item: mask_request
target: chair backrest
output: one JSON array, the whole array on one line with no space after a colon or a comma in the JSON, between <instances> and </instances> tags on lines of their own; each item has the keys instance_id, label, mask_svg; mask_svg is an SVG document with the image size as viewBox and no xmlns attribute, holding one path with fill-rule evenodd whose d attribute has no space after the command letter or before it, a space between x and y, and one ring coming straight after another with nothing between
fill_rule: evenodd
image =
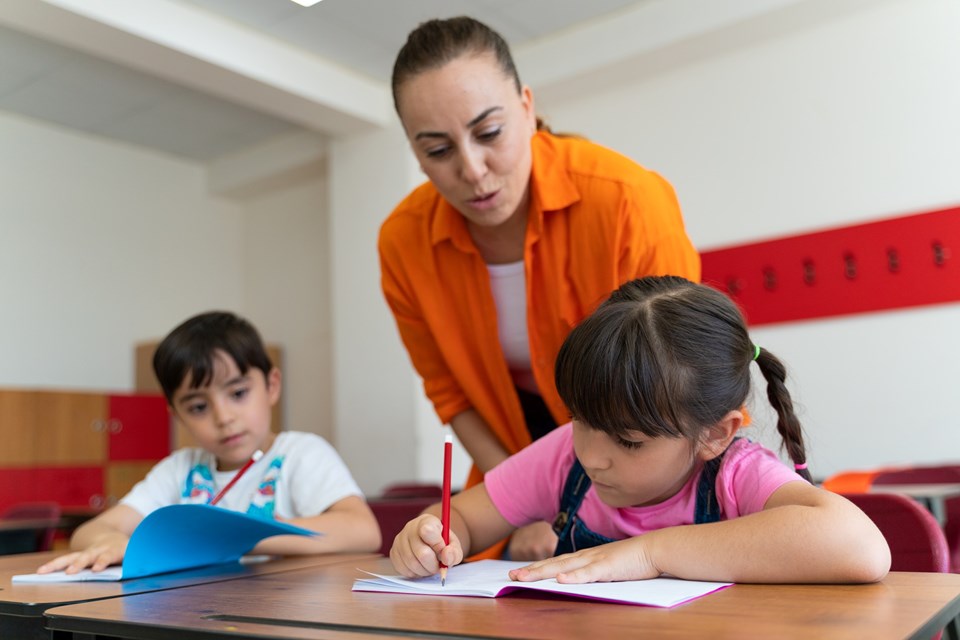
<instances>
[{"instance_id":1,"label":"chair backrest","mask_svg":"<svg viewBox=\"0 0 960 640\"><path fill-rule=\"evenodd\" d=\"M384 489L379 497L384 498L419 498L428 497L440 500L442 496L442 488L439 484L423 483L398 483L389 486Z\"/></svg>"},{"instance_id":2,"label":"chair backrest","mask_svg":"<svg viewBox=\"0 0 960 640\"><path fill-rule=\"evenodd\" d=\"M897 494L848 493L843 495L865 512L877 526L889 544L892 558L891 571L950 572L950 562L947 542L943 531L930 512L910 498Z\"/></svg>"},{"instance_id":3,"label":"chair backrest","mask_svg":"<svg viewBox=\"0 0 960 640\"><path fill-rule=\"evenodd\" d=\"M918 466L880 472L873 479L873 484L881 485L904 484L953 483L960 483L960 465L936 465L932 466ZM960 573L960 498L950 498L945 501L946 522L943 526L950 552L952 572Z\"/></svg>"},{"instance_id":4,"label":"chair backrest","mask_svg":"<svg viewBox=\"0 0 960 640\"><path fill-rule=\"evenodd\" d=\"M61 508L58 503L50 501L20 503L12 505L0 514L0 519L11 520L46 520L49 524L33 531L21 532L5 532L4 539L4 544L0 544L8 553L13 552L17 553L22 552L45 551L52 549L54 539L61 515Z\"/></svg>"},{"instance_id":5,"label":"chair backrest","mask_svg":"<svg viewBox=\"0 0 960 640\"><path fill-rule=\"evenodd\" d=\"M380 527L382 542L379 552L384 555L389 555L395 537L409 521L416 517L427 507L438 502L438 498L430 496L408 498L390 498L382 497L370 499L368 503L376 518Z\"/></svg>"}]
</instances>

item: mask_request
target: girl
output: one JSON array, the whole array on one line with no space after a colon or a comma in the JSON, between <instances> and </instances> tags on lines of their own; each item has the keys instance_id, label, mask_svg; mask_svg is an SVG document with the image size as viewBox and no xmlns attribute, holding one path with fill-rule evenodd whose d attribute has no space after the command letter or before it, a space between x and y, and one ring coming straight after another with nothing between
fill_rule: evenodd
<instances>
[{"instance_id":1,"label":"girl","mask_svg":"<svg viewBox=\"0 0 960 640\"><path fill-rule=\"evenodd\" d=\"M537 519L552 521L559 540L555 556L510 573L513 580L528 581L550 578L569 583L642 579L666 574L687 579L745 582L869 582L881 580L890 568L890 553L886 541L871 520L849 501L810 484L800 426L785 385L785 368L775 356L752 343L739 310L729 298L715 290L674 276L644 278L626 283L568 336L557 357L556 384L573 420L489 471L484 482L463 492L452 499L450 545L443 545L436 507L407 524L395 540L390 556L397 571L409 577L436 574L440 561L452 567L466 555ZM750 389L750 365L755 361L767 382L767 396L778 415L777 429L797 472L784 466L772 452L735 434L744 423L743 407Z\"/></svg>"}]
</instances>

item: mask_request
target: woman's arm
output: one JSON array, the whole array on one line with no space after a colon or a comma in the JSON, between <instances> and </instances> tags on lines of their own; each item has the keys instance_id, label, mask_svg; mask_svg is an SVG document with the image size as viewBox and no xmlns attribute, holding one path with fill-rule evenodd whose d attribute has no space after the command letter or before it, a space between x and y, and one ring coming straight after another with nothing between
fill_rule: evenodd
<instances>
[{"instance_id":1,"label":"woman's arm","mask_svg":"<svg viewBox=\"0 0 960 640\"><path fill-rule=\"evenodd\" d=\"M458 414L451 419L450 424L458 439L481 472L485 473L509 456L507 450L502 446L489 426L474 409L469 409Z\"/></svg>"},{"instance_id":2,"label":"woman's arm","mask_svg":"<svg viewBox=\"0 0 960 640\"><path fill-rule=\"evenodd\" d=\"M71 537L70 548L75 551L56 558L38 568L37 573L46 573L63 570L69 574L74 574L85 568L90 568L94 571L101 571L111 565L121 563L131 535L143 517L137 510L120 503L79 526Z\"/></svg>"},{"instance_id":3,"label":"woman's arm","mask_svg":"<svg viewBox=\"0 0 960 640\"><path fill-rule=\"evenodd\" d=\"M666 528L633 538L535 563L512 574L513 579L526 581L554 577L559 581L572 583L642 579L667 574L685 579L764 583L862 583L879 581L888 573L891 560L889 548L882 534L866 515L845 498L796 480L783 485L772 494L761 512L721 522Z\"/></svg>"},{"instance_id":4,"label":"woman's arm","mask_svg":"<svg viewBox=\"0 0 960 640\"><path fill-rule=\"evenodd\" d=\"M324 512L314 516L283 520L291 524L324 534L310 538L303 536L276 536L263 540L253 549L252 553L273 555L293 555L341 552L374 552L379 549L381 542L380 529L375 517L366 502L360 496L348 496L335 503Z\"/></svg>"}]
</instances>

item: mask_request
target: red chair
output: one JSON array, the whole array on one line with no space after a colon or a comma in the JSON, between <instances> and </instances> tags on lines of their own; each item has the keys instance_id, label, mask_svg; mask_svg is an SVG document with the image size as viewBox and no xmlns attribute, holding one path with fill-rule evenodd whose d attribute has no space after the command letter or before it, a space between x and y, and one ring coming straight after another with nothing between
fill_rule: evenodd
<instances>
[{"instance_id":1,"label":"red chair","mask_svg":"<svg viewBox=\"0 0 960 640\"><path fill-rule=\"evenodd\" d=\"M20 553L52 550L54 537L61 518L61 506L55 502L30 502L12 505L0 514L0 520L26 520L42 522L42 525L30 530L8 531L0 533L0 553Z\"/></svg>"},{"instance_id":2,"label":"red chair","mask_svg":"<svg viewBox=\"0 0 960 640\"><path fill-rule=\"evenodd\" d=\"M891 571L949 572L949 551L943 531L932 515L914 500L898 494L851 493L842 495L859 507L877 526L888 542L892 558Z\"/></svg>"},{"instance_id":3,"label":"red chair","mask_svg":"<svg viewBox=\"0 0 960 640\"><path fill-rule=\"evenodd\" d=\"M440 497L426 496L402 498L394 498L381 496L367 501L376 518L380 527L382 542L379 552L384 555L389 555L395 537L409 521L416 517L427 507L438 502Z\"/></svg>"},{"instance_id":4,"label":"red chair","mask_svg":"<svg viewBox=\"0 0 960 640\"><path fill-rule=\"evenodd\" d=\"M874 485L917 484L946 483L951 484L960 483L960 465L939 465L937 466L923 466L884 471L877 474L872 481ZM943 527L950 553L951 572L960 573L960 498L953 498L945 501L946 520Z\"/></svg>"},{"instance_id":5,"label":"red chair","mask_svg":"<svg viewBox=\"0 0 960 640\"><path fill-rule=\"evenodd\" d=\"M398 498L425 498L423 497L435 498L438 502L442 497L442 486L438 484L424 483L399 483L388 486L384 489L380 497L393 499Z\"/></svg>"}]
</instances>

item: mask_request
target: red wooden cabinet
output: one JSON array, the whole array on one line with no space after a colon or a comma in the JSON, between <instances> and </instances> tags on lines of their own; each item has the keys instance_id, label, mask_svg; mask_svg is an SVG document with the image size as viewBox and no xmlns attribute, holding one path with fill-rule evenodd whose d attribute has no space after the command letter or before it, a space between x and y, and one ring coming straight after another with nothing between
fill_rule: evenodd
<instances>
[{"instance_id":1,"label":"red wooden cabinet","mask_svg":"<svg viewBox=\"0 0 960 640\"><path fill-rule=\"evenodd\" d=\"M65 508L98 510L120 499L150 467L170 452L171 422L164 398L157 394L113 394L28 390L0 390L0 442L8 444L0 447L0 509L19 502L53 500Z\"/></svg>"}]
</instances>

